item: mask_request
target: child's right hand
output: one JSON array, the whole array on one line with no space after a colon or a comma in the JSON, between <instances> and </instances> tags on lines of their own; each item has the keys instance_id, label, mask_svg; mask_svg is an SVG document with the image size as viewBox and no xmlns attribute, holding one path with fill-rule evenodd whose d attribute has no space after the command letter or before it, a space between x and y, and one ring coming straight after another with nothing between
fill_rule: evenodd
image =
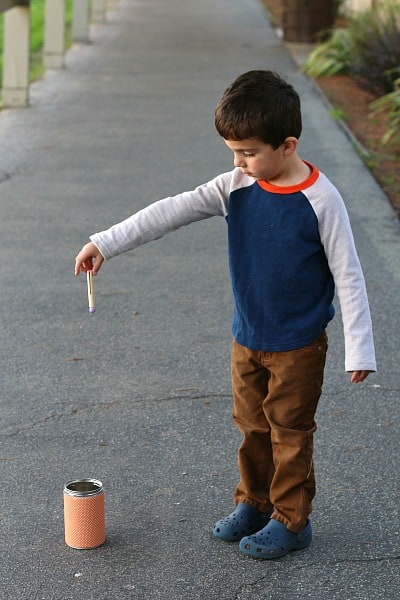
<instances>
[{"instance_id":1,"label":"child's right hand","mask_svg":"<svg viewBox=\"0 0 400 600\"><path fill-rule=\"evenodd\" d=\"M102 263L104 262L104 258L97 247L93 242L90 242L84 245L79 253L76 257L75 262L75 277L82 271L86 273L88 271L92 271L95 276L101 267Z\"/></svg>"}]
</instances>

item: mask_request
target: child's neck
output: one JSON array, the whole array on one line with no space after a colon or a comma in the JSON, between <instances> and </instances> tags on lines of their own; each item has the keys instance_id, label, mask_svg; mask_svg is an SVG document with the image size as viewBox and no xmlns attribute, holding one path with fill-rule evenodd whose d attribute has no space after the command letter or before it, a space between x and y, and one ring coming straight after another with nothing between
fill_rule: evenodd
<instances>
[{"instance_id":1,"label":"child's neck","mask_svg":"<svg viewBox=\"0 0 400 600\"><path fill-rule=\"evenodd\" d=\"M311 172L310 168L297 154L293 156L286 162L284 170L276 177L267 182L278 187L289 187L298 185L307 179Z\"/></svg>"}]
</instances>

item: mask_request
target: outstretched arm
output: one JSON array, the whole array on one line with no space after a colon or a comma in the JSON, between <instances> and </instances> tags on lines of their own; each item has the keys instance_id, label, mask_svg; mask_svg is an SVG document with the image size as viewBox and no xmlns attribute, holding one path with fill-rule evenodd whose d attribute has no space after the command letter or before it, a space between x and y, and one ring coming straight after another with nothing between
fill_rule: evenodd
<instances>
[{"instance_id":1,"label":"outstretched arm","mask_svg":"<svg viewBox=\"0 0 400 600\"><path fill-rule=\"evenodd\" d=\"M97 247L93 242L90 242L84 245L79 253L76 257L75 262L75 276L79 275L81 271L85 272L92 271L94 276L97 274L104 260L104 258Z\"/></svg>"}]
</instances>

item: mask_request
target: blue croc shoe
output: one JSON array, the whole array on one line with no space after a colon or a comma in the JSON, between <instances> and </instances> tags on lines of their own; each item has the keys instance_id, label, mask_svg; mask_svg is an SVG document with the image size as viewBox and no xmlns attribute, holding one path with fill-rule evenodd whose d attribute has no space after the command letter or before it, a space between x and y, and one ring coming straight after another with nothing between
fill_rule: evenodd
<instances>
[{"instance_id":1,"label":"blue croc shoe","mask_svg":"<svg viewBox=\"0 0 400 600\"><path fill-rule=\"evenodd\" d=\"M231 514L217 522L213 527L212 532L214 536L229 542L240 541L243 536L247 536L260 530L269 522L271 513L266 514L244 503L238 503L235 510Z\"/></svg>"},{"instance_id":2,"label":"blue croc shoe","mask_svg":"<svg viewBox=\"0 0 400 600\"><path fill-rule=\"evenodd\" d=\"M284 524L272 518L267 525L261 530L254 534L243 538L240 543L240 550L247 555L254 558L265 559L273 559L281 557L293 550L303 549L311 543L312 537L312 529L310 521L307 520L306 527L297 534L290 531L286 528Z\"/></svg>"}]
</instances>

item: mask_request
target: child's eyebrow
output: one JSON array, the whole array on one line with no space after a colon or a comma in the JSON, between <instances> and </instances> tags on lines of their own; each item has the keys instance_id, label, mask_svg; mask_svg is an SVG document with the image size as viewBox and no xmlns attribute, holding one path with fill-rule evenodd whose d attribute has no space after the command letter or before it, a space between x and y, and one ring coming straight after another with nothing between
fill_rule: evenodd
<instances>
[{"instance_id":1,"label":"child's eyebrow","mask_svg":"<svg viewBox=\"0 0 400 600\"><path fill-rule=\"evenodd\" d=\"M235 152L249 152L251 153L256 151L257 149L257 147L253 147L251 148L242 148L234 149Z\"/></svg>"}]
</instances>

